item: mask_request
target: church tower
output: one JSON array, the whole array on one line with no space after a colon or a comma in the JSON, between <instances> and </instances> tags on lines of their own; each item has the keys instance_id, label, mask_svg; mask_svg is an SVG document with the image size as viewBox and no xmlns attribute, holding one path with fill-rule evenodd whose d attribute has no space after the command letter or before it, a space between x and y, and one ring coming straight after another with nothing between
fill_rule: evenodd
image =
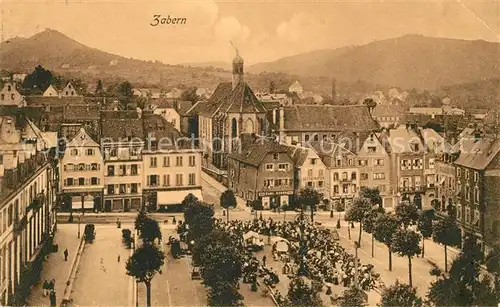
<instances>
[{"instance_id":1,"label":"church tower","mask_svg":"<svg viewBox=\"0 0 500 307\"><path fill-rule=\"evenodd\" d=\"M244 62L243 60L239 55L237 51L236 57L233 59L232 66L232 89L234 90L237 85L239 82L243 82L243 74L244 74L243 70Z\"/></svg>"}]
</instances>

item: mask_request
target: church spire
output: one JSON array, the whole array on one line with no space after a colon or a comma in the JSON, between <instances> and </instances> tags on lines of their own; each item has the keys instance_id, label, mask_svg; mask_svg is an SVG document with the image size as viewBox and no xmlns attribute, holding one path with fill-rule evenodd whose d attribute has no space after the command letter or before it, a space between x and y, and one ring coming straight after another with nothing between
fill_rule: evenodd
<instances>
[{"instance_id":1,"label":"church spire","mask_svg":"<svg viewBox=\"0 0 500 307\"><path fill-rule=\"evenodd\" d=\"M236 54L235 58L233 59L232 66L232 85L233 91L237 85L240 81L243 82L243 78L244 72L243 68L244 66L244 61L242 57L240 57L238 49L236 48L232 42L231 41L231 45L235 48Z\"/></svg>"}]
</instances>

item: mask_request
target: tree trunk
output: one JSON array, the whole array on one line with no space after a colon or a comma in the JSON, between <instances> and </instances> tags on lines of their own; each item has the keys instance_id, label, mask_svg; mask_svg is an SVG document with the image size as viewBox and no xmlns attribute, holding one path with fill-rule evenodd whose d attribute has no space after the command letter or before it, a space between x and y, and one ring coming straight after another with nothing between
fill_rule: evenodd
<instances>
[{"instance_id":1,"label":"tree trunk","mask_svg":"<svg viewBox=\"0 0 500 307\"><path fill-rule=\"evenodd\" d=\"M425 239L426 238L422 237L422 252L421 257L424 258L425 256Z\"/></svg>"},{"instance_id":2,"label":"tree trunk","mask_svg":"<svg viewBox=\"0 0 500 307\"><path fill-rule=\"evenodd\" d=\"M227 208L226 211L226 221L228 225L229 222L229 208Z\"/></svg>"},{"instance_id":3,"label":"tree trunk","mask_svg":"<svg viewBox=\"0 0 500 307\"><path fill-rule=\"evenodd\" d=\"M358 244L359 248L361 248L361 244L362 228L362 221L360 221L359 230L359 235Z\"/></svg>"},{"instance_id":4,"label":"tree trunk","mask_svg":"<svg viewBox=\"0 0 500 307\"><path fill-rule=\"evenodd\" d=\"M310 206L311 214L310 212L311 218L311 223L314 223L314 213L313 206Z\"/></svg>"},{"instance_id":5,"label":"tree trunk","mask_svg":"<svg viewBox=\"0 0 500 307\"><path fill-rule=\"evenodd\" d=\"M449 272L448 271L447 256L447 246L445 243L444 247L444 251L445 257L444 255L445 269L445 273Z\"/></svg>"},{"instance_id":6,"label":"tree trunk","mask_svg":"<svg viewBox=\"0 0 500 307\"><path fill-rule=\"evenodd\" d=\"M392 253L390 247L391 246L388 246L389 258L389 271L392 271Z\"/></svg>"},{"instance_id":7,"label":"tree trunk","mask_svg":"<svg viewBox=\"0 0 500 307\"><path fill-rule=\"evenodd\" d=\"M373 259L374 257L374 236L372 231L371 238L371 255Z\"/></svg>"},{"instance_id":8,"label":"tree trunk","mask_svg":"<svg viewBox=\"0 0 500 307\"><path fill-rule=\"evenodd\" d=\"M408 256L408 261L409 277L409 286L412 287L412 265L411 256Z\"/></svg>"},{"instance_id":9,"label":"tree trunk","mask_svg":"<svg viewBox=\"0 0 500 307\"><path fill-rule=\"evenodd\" d=\"M151 307L151 283L149 282L147 282L145 283L146 287L146 301L147 299L146 305L147 307Z\"/></svg>"},{"instance_id":10,"label":"tree trunk","mask_svg":"<svg viewBox=\"0 0 500 307\"><path fill-rule=\"evenodd\" d=\"M351 234L350 230L350 226L349 223L347 228L348 230L348 237L350 241L351 239Z\"/></svg>"}]
</instances>

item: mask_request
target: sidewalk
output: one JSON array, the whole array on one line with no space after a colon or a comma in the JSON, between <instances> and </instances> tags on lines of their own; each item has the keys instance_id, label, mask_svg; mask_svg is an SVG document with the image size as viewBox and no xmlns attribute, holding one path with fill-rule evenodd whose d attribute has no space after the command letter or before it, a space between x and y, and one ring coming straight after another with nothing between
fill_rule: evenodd
<instances>
[{"instance_id":1,"label":"sidewalk","mask_svg":"<svg viewBox=\"0 0 500 307\"><path fill-rule=\"evenodd\" d=\"M66 224L62 225L58 224L54 239L54 244L58 244L59 248L58 252L49 254L43 264L43 268L41 273L40 282L32 287L28 300L28 305L33 306L50 306L49 297L50 296L44 297L42 287L44 280L56 279L55 288L58 307L61 303L63 298L67 280L73 260L76 256L80 240L77 237L77 227L73 224ZM69 253L68 261L64 261L63 251L67 248Z\"/></svg>"},{"instance_id":2,"label":"sidewalk","mask_svg":"<svg viewBox=\"0 0 500 307\"><path fill-rule=\"evenodd\" d=\"M213 187L215 189L221 193L227 190L227 189L223 184L216 180L212 177L204 172L202 172L202 180ZM247 207L246 205L246 201L239 197L239 196L235 195L237 202L237 206L238 208L248 212L251 212L251 208Z\"/></svg>"}]
</instances>

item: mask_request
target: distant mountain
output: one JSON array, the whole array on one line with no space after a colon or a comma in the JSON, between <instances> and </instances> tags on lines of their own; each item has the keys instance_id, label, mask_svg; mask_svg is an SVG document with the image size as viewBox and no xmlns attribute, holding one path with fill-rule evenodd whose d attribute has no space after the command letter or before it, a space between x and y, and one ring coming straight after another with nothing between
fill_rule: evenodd
<instances>
[{"instance_id":1,"label":"distant mountain","mask_svg":"<svg viewBox=\"0 0 500 307\"><path fill-rule=\"evenodd\" d=\"M436 89L442 86L491 78L500 77L500 44L479 40L471 41L443 38L434 38L417 35L407 35L402 37L374 42L361 46L311 52L281 59L273 62L256 64L250 67L248 71L256 73L265 71L270 72L285 72L305 76L325 76L348 82L353 82L360 80L375 84L382 84L407 88Z\"/></svg>"},{"instance_id":2,"label":"distant mountain","mask_svg":"<svg viewBox=\"0 0 500 307\"><path fill-rule=\"evenodd\" d=\"M450 98L452 105L458 106L466 109L471 108L482 108L500 111L500 78L493 78L489 79L472 82L456 84L443 87L438 90L437 94L442 97L446 96Z\"/></svg>"}]
</instances>

